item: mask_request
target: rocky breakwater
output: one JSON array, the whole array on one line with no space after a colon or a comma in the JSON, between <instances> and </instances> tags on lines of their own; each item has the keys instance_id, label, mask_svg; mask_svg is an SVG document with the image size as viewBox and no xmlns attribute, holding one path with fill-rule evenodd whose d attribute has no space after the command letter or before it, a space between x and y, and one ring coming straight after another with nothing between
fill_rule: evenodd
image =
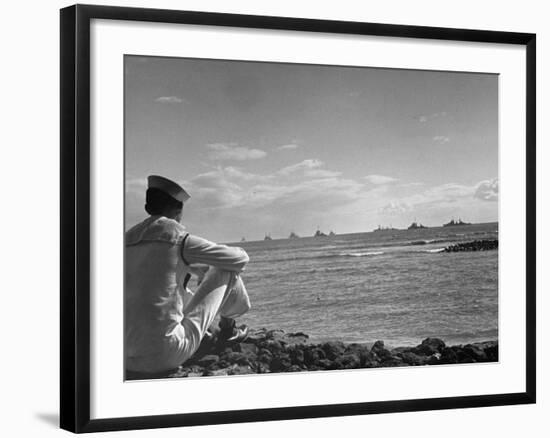
<instances>
[{"instance_id":1,"label":"rocky breakwater","mask_svg":"<svg viewBox=\"0 0 550 438\"><path fill-rule=\"evenodd\" d=\"M446 247L443 252L454 252L477 251L481 251L494 250L498 249L498 240L494 239L487 239L483 240L475 240L470 242L460 243Z\"/></svg>"},{"instance_id":2,"label":"rocky breakwater","mask_svg":"<svg viewBox=\"0 0 550 438\"><path fill-rule=\"evenodd\" d=\"M428 338L415 347L387 348L382 340L373 344L333 342L311 343L305 333L286 333L281 330L271 330L261 329L251 333L248 339L239 344L230 344L211 341L203 344L193 358L175 370L155 376L127 376L128 379L137 378L168 378L273 373L389 367L453 364L498 361L498 342L492 341L453 346L446 346L442 339Z\"/></svg>"}]
</instances>

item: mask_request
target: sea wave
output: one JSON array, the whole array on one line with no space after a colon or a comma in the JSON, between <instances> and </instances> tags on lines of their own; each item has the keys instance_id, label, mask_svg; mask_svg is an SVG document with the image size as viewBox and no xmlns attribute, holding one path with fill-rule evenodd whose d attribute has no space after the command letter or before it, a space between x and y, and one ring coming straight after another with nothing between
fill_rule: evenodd
<instances>
[{"instance_id":1,"label":"sea wave","mask_svg":"<svg viewBox=\"0 0 550 438\"><path fill-rule=\"evenodd\" d=\"M371 251L369 252L362 252L354 253L344 252L339 254L340 256L359 257L370 256L381 255L385 253L382 251Z\"/></svg>"},{"instance_id":2,"label":"sea wave","mask_svg":"<svg viewBox=\"0 0 550 438\"><path fill-rule=\"evenodd\" d=\"M439 253L445 251L445 248L436 248L432 249L429 249L424 251L424 252L429 253Z\"/></svg>"},{"instance_id":3,"label":"sea wave","mask_svg":"<svg viewBox=\"0 0 550 438\"><path fill-rule=\"evenodd\" d=\"M424 240L419 240L406 242L405 245L425 245L429 244L445 242L449 240L450 239L426 239Z\"/></svg>"}]
</instances>

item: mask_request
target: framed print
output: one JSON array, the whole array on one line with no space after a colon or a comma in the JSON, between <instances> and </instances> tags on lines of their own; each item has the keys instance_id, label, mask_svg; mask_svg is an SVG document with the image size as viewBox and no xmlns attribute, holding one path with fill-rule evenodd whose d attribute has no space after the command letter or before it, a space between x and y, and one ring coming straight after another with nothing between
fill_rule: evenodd
<instances>
[{"instance_id":1,"label":"framed print","mask_svg":"<svg viewBox=\"0 0 550 438\"><path fill-rule=\"evenodd\" d=\"M61 9L61 427L73 433L535 403L535 34L196 12L76 5Z\"/></svg>"}]
</instances>

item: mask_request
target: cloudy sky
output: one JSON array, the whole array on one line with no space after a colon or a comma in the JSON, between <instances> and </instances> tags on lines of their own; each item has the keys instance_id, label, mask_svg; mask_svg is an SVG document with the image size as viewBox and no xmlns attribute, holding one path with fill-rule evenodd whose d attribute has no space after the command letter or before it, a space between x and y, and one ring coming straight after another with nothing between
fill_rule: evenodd
<instances>
[{"instance_id":1,"label":"cloudy sky","mask_svg":"<svg viewBox=\"0 0 550 438\"><path fill-rule=\"evenodd\" d=\"M159 174L180 182L192 197L184 206L184 222L190 232L218 241L257 240L269 232L274 238L287 237L292 230L301 235L312 235L317 228L338 233L369 231L378 226L406 227L415 219L431 227L458 217L470 222L498 221L498 77L494 75L305 65L127 56L125 60L125 99L126 227L146 218L143 208L147 174Z\"/></svg>"}]
</instances>

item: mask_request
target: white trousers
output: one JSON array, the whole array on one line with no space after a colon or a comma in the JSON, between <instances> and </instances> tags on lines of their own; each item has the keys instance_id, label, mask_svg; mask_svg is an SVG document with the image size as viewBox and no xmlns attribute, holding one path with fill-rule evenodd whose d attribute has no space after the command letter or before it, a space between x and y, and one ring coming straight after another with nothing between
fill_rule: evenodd
<instances>
[{"instance_id":1,"label":"white trousers","mask_svg":"<svg viewBox=\"0 0 550 438\"><path fill-rule=\"evenodd\" d=\"M142 364L127 363L128 370L156 372L172 369L177 367L189 359L197 350L207 330L218 315L229 318L235 318L244 314L250 309L250 301L245 287L240 276L234 272L225 271L215 267L210 267L203 280L194 293L188 291L184 296L183 320L179 324L175 324L173 328L165 337L162 354L147 360L142 359Z\"/></svg>"}]
</instances>

